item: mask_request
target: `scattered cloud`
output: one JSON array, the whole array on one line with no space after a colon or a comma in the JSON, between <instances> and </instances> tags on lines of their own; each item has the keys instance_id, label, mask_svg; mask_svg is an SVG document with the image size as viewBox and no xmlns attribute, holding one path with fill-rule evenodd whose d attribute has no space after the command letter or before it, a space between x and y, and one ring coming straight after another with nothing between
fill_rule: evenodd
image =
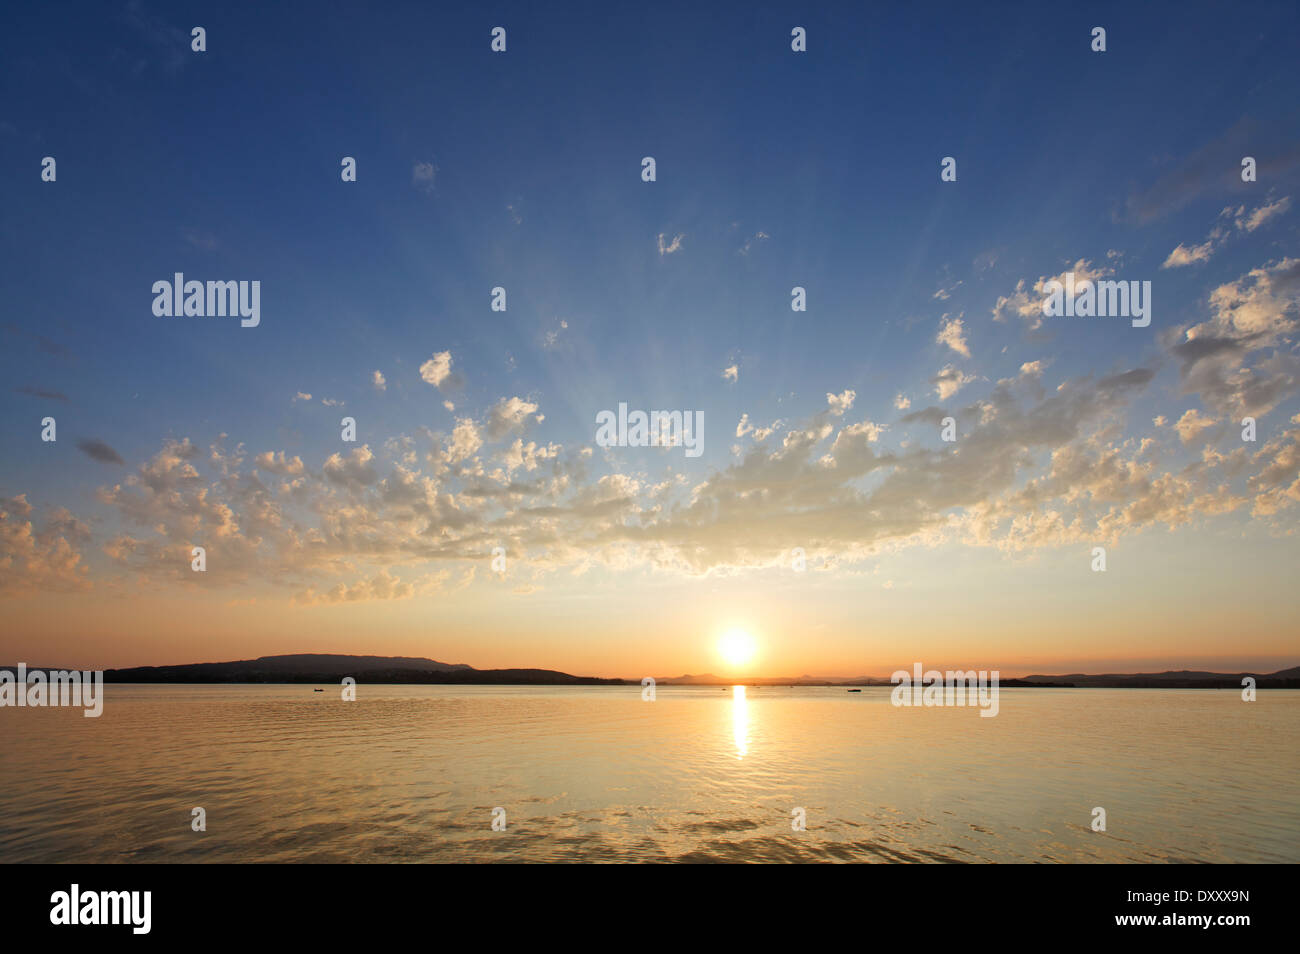
<instances>
[{"instance_id":1,"label":"scattered cloud","mask_svg":"<svg viewBox=\"0 0 1300 954\"><path fill-rule=\"evenodd\" d=\"M437 167L431 162L417 161L413 163L411 177L412 185L419 190L427 194L433 193L437 171Z\"/></svg>"},{"instance_id":2,"label":"scattered cloud","mask_svg":"<svg viewBox=\"0 0 1300 954\"><path fill-rule=\"evenodd\" d=\"M940 329L935 339L936 343L946 345L954 351L964 357L969 358L971 354L965 336L962 318L944 315Z\"/></svg>"},{"instance_id":3,"label":"scattered cloud","mask_svg":"<svg viewBox=\"0 0 1300 954\"><path fill-rule=\"evenodd\" d=\"M97 439L84 439L77 441L76 446L86 455L99 462L124 465L125 461L121 457L113 448L106 443Z\"/></svg>"},{"instance_id":4,"label":"scattered cloud","mask_svg":"<svg viewBox=\"0 0 1300 954\"><path fill-rule=\"evenodd\" d=\"M29 386L22 386L14 388L14 392L43 399L55 400L67 403L69 400L68 396L61 392L57 391L36 388Z\"/></svg>"},{"instance_id":5,"label":"scattered cloud","mask_svg":"<svg viewBox=\"0 0 1300 954\"><path fill-rule=\"evenodd\" d=\"M681 249L684 233L678 233L671 241L666 243L666 233L659 233L657 238L658 252L661 257L666 255L675 253Z\"/></svg>"},{"instance_id":6,"label":"scattered cloud","mask_svg":"<svg viewBox=\"0 0 1300 954\"><path fill-rule=\"evenodd\" d=\"M559 346L561 334L569 327L566 319L560 319L557 326L544 334L542 344L543 349L548 350L554 350Z\"/></svg>"},{"instance_id":7,"label":"scattered cloud","mask_svg":"<svg viewBox=\"0 0 1300 954\"><path fill-rule=\"evenodd\" d=\"M947 365L934 376L931 381L940 400L946 400L975 379L973 375L967 374L951 365Z\"/></svg>"},{"instance_id":8,"label":"scattered cloud","mask_svg":"<svg viewBox=\"0 0 1300 954\"><path fill-rule=\"evenodd\" d=\"M851 409L856 398L856 391L847 389L838 395L827 391L826 397L829 411L833 416L841 416Z\"/></svg>"},{"instance_id":9,"label":"scattered cloud","mask_svg":"<svg viewBox=\"0 0 1300 954\"><path fill-rule=\"evenodd\" d=\"M430 358L421 364L419 371L421 378L427 383L441 389L443 383L449 379L451 373L452 359L450 351L437 352Z\"/></svg>"}]
</instances>

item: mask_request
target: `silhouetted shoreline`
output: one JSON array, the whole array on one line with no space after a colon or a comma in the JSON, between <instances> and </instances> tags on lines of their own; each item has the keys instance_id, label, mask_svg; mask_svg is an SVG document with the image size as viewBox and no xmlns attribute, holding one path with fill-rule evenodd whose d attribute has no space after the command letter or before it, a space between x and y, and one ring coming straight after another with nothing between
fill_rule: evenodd
<instances>
[{"instance_id":1,"label":"silhouetted shoreline","mask_svg":"<svg viewBox=\"0 0 1300 954\"><path fill-rule=\"evenodd\" d=\"M580 676L552 670L524 668L478 670L465 664L451 664L421 657L358 656L339 654L291 654L235 661L104 670L105 683L221 684L226 683L273 684L333 683L350 676L360 684L490 685L637 685L642 680ZM1260 689L1300 689L1300 666L1271 673L1220 673L1181 670L1160 673L1036 675L999 680L999 688L1088 688L1241 689L1243 678L1252 677ZM789 686L892 687L890 679L874 677L843 679L832 677L757 678L741 679L721 677L711 674L656 678L658 686L728 686L740 684L756 688ZM26 666L28 673L67 667ZM16 672L17 666L0 666L0 671Z\"/></svg>"}]
</instances>

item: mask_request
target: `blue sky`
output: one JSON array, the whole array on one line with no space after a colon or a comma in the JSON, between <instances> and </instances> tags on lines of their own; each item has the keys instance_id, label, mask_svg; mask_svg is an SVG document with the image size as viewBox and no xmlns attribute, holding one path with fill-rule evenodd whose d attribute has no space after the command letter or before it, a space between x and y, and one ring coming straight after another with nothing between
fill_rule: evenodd
<instances>
[{"instance_id":1,"label":"blue sky","mask_svg":"<svg viewBox=\"0 0 1300 954\"><path fill-rule=\"evenodd\" d=\"M1074 529L1041 542L1048 549L1179 531L1178 550L1233 547L1294 557L1294 512L1284 483L1246 485L1293 446L1297 225L1300 149L1296 5L1016 5L824 10L782 5L658 5L615 13L605 5L497 5L467 13L409 3L382 14L350 7L130 3L17 10L0 40L4 274L0 497L26 500L32 535L67 511L86 527L65 537L85 568L60 581L33 550L13 561L10 594L53 631L43 599L67 583L87 602L172 580L175 554L215 531L189 492L228 503L248 549L220 599L300 599L304 594L393 592L393 580L411 615L383 625L412 633L442 585L485 586L468 553L500 535L524 563L505 600L559 592L586 603L667 572L684 600L699 586L743 606L753 591L715 592L718 576L757 588L792 546L805 546L838 594L835 633L849 628L861 570L906 588L907 562L883 569L854 543L899 559L950 560L972 596L1023 542L1010 527L1019 489L1050 472L1052 455L1069 446L1093 456L1093 482L1058 488L1066 503L1093 502ZM834 511L852 493L861 512L892 471L877 467L805 501L796 494L742 533L719 516L730 505L787 489L779 443L801 428L834 427L804 463L813 468L845 426L865 425L873 454L942 453L925 408L942 408L978 428L981 405L1004 379L1034 391L1021 405L1042 407L1064 381L1086 389L1133 368L1150 372L1139 390L1061 439L1020 441L1027 462L977 500L936 492L917 513L836 535ZM1076 266L1154 283L1151 328L1116 319L1037 322L1014 311L1037 282ZM504 475L552 482L537 498L506 495L464 527L442 514L398 530L385 521L383 482L428 478L462 515L515 440L553 454ZM592 450L595 413L618 405L703 411L706 451L698 461L655 449ZM187 278L262 281L262 324L153 316L151 284L180 270ZM1219 332L1215 289L1254 303L1267 282L1268 331L1239 326L1242 359L1202 381L1175 348L1188 326ZM257 508L272 507L301 542L332 508L366 513L308 561L272 530L253 534ZM1115 516L1170 474L1186 478L1187 511L1165 520ZM197 473L175 488L140 477L167 442L191 441ZM1241 448L1235 415L1255 410L1266 457L1188 475L1186 468ZM635 482L628 513L593 512L562 528L537 508L599 504L616 478ZM1137 489L1097 491L1110 447L1136 468L1142 439L1158 442ZM1282 581L1263 586L1261 657L1281 658ZM280 487L254 459L267 451L301 459L306 490ZM236 471L270 489L256 504L209 449L246 447ZM464 421L482 443L470 456L438 464ZM692 488L732 480L756 494L702 502ZM513 609L489 626L514 650L528 640ZM338 439L341 416L354 416L372 464ZM79 439L109 444L123 463L103 463L77 450ZM920 497L951 476L940 467L908 476ZM452 374L434 387L419 368L447 352ZM1204 512L1220 486L1243 498L1225 514ZM1258 157L1259 181L1240 182L1240 156ZM1205 246L1197 262L1168 266L1173 250ZM57 445L38 442L43 415L58 419ZM939 182L941 157L957 158L958 181ZM949 516L969 521L944 539L929 538ZM808 53L790 51L791 27L807 28ZM358 182L340 182L341 157L357 158ZM508 52L491 53L489 30L507 28ZM456 541L434 554L410 545L416 538ZM793 285L807 288L808 312L790 311ZM997 499L1002 526L973 530ZM508 312L489 310L492 287L507 288ZM207 52L189 51L193 25L206 27ZM1068 587L1057 569L1037 566L1046 587ZM1246 400L1240 368L1270 397ZM640 181L641 157L656 157L657 182ZM40 182L40 160L57 158L57 182ZM1088 49L1096 25L1107 28L1107 52ZM493 407L513 415L493 441ZM946 394L935 379L946 367L960 387ZM153 495L132 506L113 486ZM1006 656L1037 659L1027 638ZM773 434L736 433L744 417ZM608 626L614 606L582 618ZM833 667L849 643L817 660Z\"/></svg>"}]
</instances>

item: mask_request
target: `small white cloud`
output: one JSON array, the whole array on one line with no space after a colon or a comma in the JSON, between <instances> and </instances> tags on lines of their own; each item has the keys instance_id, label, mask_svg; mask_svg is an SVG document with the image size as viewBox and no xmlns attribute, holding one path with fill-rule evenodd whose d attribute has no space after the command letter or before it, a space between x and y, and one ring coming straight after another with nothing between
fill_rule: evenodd
<instances>
[{"instance_id":1,"label":"small white cloud","mask_svg":"<svg viewBox=\"0 0 1300 954\"><path fill-rule=\"evenodd\" d=\"M1214 241L1211 239L1200 245L1190 246L1179 244L1168 256L1160 268L1167 269L1181 267L1202 263L1209 260L1214 250Z\"/></svg>"},{"instance_id":2,"label":"small white cloud","mask_svg":"<svg viewBox=\"0 0 1300 954\"><path fill-rule=\"evenodd\" d=\"M847 389L838 395L828 392L826 396L830 413L836 416L842 416L847 410L851 409L856 398L856 391Z\"/></svg>"},{"instance_id":3,"label":"small white cloud","mask_svg":"<svg viewBox=\"0 0 1300 954\"><path fill-rule=\"evenodd\" d=\"M677 252L681 249L684 233L678 233L669 243L665 243L666 233L659 233L658 238L658 251L661 257L670 254Z\"/></svg>"},{"instance_id":4,"label":"small white cloud","mask_svg":"<svg viewBox=\"0 0 1300 954\"><path fill-rule=\"evenodd\" d=\"M1286 212L1291 203L1291 198L1287 196L1256 209L1248 216L1242 214L1243 209L1239 209L1235 219L1235 224L1238 229L1248 232L1253 232L1271 219Z\"/></svg>"},{"instance_id":5,"label":"small white cloud","mask_svg":"<svg viewBox=\"0 0 1300 954\"><path fill-rule=\"evenodd\" d=\"M310 393L302 392L297 392L291 403L308 402L312 400L312 396Z\"/></svg>"},{"instance_id":6,"label":"small white cloud","mask_svg":"<svg viewBox=\"0 0 1300 954\"><path fill-rule=\"evenodd\" d=\"M734 364L726 368L722 372L722 376L724 380L735 382L738 381L738 365Z\"/></svg>"},{"instance_id":7,"label":"small white cloud","mask_svg":"<svg viewBox=\"0 0 1300 954\"><path fill-rule=\"evenodd\" d=\"M386 379L380 370L374 370L372 376L372 384L375 390L382 392L386 390Z\"/></svg>"},{"instance_id":8,"label":"small white cloud","mask_svg":"<svg viewBox=\"0 0 1300 954\"><path fill-rule=\"evenodd\" d=\"M545 350L553 350L558 347L562 332L568 328L567 320L561 319L556 328L545 332L543 339L542 346ZM510 360L513 368L513 356Z\"/></svg>"},{"instance_id":9,"label":"small white cloud","mask_svg":"<svg viewBox=\"0 0 1300 954\"><path fill-rule=\"evenodd\" d=\"M495 441L509 433L521 433L531 423L544 421L544 415L537 414L538 405L517 397L508 398L503 398L490 410L487 428L489 439Z\"/></svg>"},{"instance_id":10,"label":"small white cloud","mask_svg":"<svg viewBox=\"0 0 1300 954\"><path fill-rule=\"evenodd\" d=\"M951 364L941 369L932 380L937 394L941 400L945 400L954 394L964 386L974 380L974 376L965 374Z\"/></svg>"},{"instance_id":11,"label":"small white cloud","mask_svg":"<svg viewBox=\"0 0 1300 954\"><path fill-rule=\"evenodd\" d=\"M962 317L949 318L946 314L943 319L943 323L935 339L936 343L947 345L951 349L964 357L970 358L970 351L964 333Z\"/></svg>"},{"instance_id":12,"label":"small white cloud","mask_svg":"<svg viewBox=\"0 0 1300 954\"><path fill-rule=\"evenodd\" d=\"M931 297L937 300L945 301L951 297L952 292L963 284L963 280L958 280L956 283L946 288L940 287Z\"/></svg>"},{"instance_id":13,"label":"small white cloud","mask_svg":"<svg viewBox=\"0 0 1300 954\"><path fill-rule=\"evenodd\" d=\"M421 376L424 381L436 387L440 387L450 374L452 362L452 358L449 350L435 354L421 365L419 371Z\"/></svg>"},{"instance_id":14,"label":"small white cloud","mask_svg":"<svg viewBox=\"0 0 1300 954\"><path fill-rule=\"evenodd\" d=\"M437 171L437 167L431 162L416 162L412 166L412 185L422 191L431 192L433 188Z\"/></svg>"},{"instance_id":15,"label":"small white cloud","mask_svg":"<svg viewBox=\"0 0 1300 954\"><path fill-rule=\"evenodd\" d=\"M1174 427L1184 445L1194 441L1206 430L1214 426L1216 422L1214 418L1203 415L1195 409L1189 409L1183 414Z\"/></svg>"},{"instance_id":16,"label":"small white cloud","mask_svg":"<svg viewBox=\"0 0 1300 954\"><path fill-rule=\"evenodd\" d=\"M911 407L911 400L900 392L895 398L893 403L895 408L899 410L905 410Z\"/></svg>"}]
</instances>

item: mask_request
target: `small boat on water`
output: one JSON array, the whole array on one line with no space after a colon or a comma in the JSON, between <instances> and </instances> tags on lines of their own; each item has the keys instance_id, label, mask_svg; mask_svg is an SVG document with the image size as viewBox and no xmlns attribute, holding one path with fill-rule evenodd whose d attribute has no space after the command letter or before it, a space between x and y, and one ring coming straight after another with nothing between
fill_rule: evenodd
<instances>
[{"instance_id":1,"label":"small boat on water","mask_svg":"<svg viewBox=\"0 0 1300 954\"><path fill-rule=\"evenodd\" d=\"M324 690L320 688L316 688L312 690L315 692L323 692Z\"/></svg>"},{"instance_id":2,"label":"small boat on water","mask_svg":"<svg viewBox=\"0 0 1300 954\"><path fill-rule=\"evenodd\" d=\"M846 690L848 691L846 692L854 693L858 693L862 691L861 689L857 688L851 688Z\"/></svg>"}]
</instances>

